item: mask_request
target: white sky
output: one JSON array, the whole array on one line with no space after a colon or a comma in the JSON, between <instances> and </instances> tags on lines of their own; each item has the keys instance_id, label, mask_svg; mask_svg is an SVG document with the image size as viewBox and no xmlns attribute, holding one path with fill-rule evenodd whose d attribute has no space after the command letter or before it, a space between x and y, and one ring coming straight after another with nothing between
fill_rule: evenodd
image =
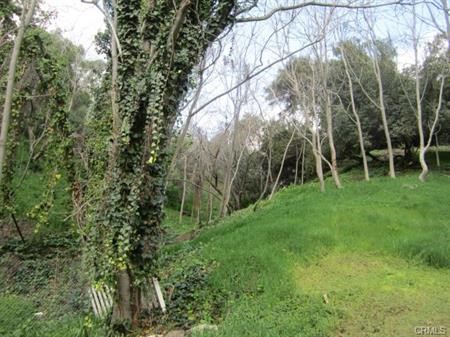
<instances>
[{"instance_id":1,"label":"white sky","mask_svg":"<svg viewBox=\"0 0 450 337\"><path fill-rule=\"evenodd\" d=\"M280 32L280 37L272 36L270 43L265 45L275 25L279 25L290 14L275 16L270 20L253 24L237 25L234 30L236 31L235 40L224 42L225 53L234 58L243 59L253 68L255 64L259 64L261 50L265 50L262 57L263 64L261 68L286 53L289 48L291 51L306 43L302 34L303 26L309 24L308 14L304 13L298 17L288 30ZM102 14L95 6L83 3L79 0L43 0L44 9L54 11L56 16L48 28L62 30L64 36L85 48L88 59L103 58L95 53L94 38L97 32L103 30L105 25ZM386 31L388 31L398 49L398 62L400 67L411 63L412 57L410 45L400 42L405 36L407 23L400 17L396 17L391 8L378 13L376 26L381 38L386 37ZM232 108L230 97L224 97L208 107L195 118L195 123L211 131L215 129L225 121L231 121ZM199 101L199 105L230 87L231 83L237 83L236 73L223 67L223 61L219 61L215 68L211 81L204 90ZM274 116L279 108L269 106L265 100L266 94L264 90L269 86L281 64L251 81L252 90L257 91L258 100L263 106L266 117ZM239 54L247 44L253 31L255 35L249 53L244 56ZM422 38L422 42L429 41L437 32L427 27ZM282 1L267 0L259 2L272 6L290 1L286 0ZM255 102L249 102L243 110L255 112ZM289 41L283 41L283 33L290 35Z\"/></svg>"},{"instance_id":2,"label":"white sky","mask_svg":"<svg viewBox=\"0 0 450 337\"><path fill-rule=\"evenodd\" d=\"M43 9L55 12L56 18L51 23L49 27L52 30L57 28L62 30L64 36L70 39L76 44L81 45L86 49L87 57L90 58L99 58L95 51L94 38L95 34L104 29L104 23L102 14L95 6L83 3L79 0L43 0Z\"/></svg>"}]
</instances>

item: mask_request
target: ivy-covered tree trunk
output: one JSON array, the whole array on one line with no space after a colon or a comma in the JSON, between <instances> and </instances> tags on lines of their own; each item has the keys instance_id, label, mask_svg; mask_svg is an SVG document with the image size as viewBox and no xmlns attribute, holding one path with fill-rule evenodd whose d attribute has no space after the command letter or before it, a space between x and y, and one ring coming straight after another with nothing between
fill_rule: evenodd
<instances>
[{"instance_id":1,"label":"ivy-covered tree trunk","mask_svg":"<svg viewBox=\"0 0 450 337\"><path fill-rule=\"evenodd\" d=\"M234 0L164 1L118 0L116 5L117 17L117 33L122 53L119 57L117 82L118 92L118 111L121 128L115 156L106 183L102 205L93 218L92 230L89 240L88 260L96 272L97 281L107 281L115 286L116 294L111 325L124 330L137 326L141 314L142 300L140 285L143 280L152 276L161 234L160 225L163 214L166 148L169 135L177 114L179 104L187 90L192 69L199 62L208 46L231 22L235 5Z\"/></svg>"}]
</instances>

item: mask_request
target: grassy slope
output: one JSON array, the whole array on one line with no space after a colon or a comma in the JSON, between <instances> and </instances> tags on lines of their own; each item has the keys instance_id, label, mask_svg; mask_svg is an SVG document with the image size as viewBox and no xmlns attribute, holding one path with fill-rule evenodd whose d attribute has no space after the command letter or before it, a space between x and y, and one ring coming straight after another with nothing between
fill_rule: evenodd
<instances>
[{"instance_id":1,"label":"grassy slope","mask_svg":"<svg viewBox=\"0 0 450 337\"><path fill-rule=\"evenodd\" d=\"M413 336L415 326L424 325L450 326L450 213L450 178L446 175L432 176L427 184L419 184L416 175L394 179L377 177L370 182L356 182L346 181L343 190L338 191L329 186L327 192L322 194L314 184L285 189L255 212L249 209L239 212L218 226L205 232L195 242L186 244L194 249L199 258L214 262L215 267L209 279L209 287L231 295L234 300L230 301L218 334L226 337L261 336L356 336ZM328 296L329 304L324 304L323 294Z\"/></svg>"}]
</instances>

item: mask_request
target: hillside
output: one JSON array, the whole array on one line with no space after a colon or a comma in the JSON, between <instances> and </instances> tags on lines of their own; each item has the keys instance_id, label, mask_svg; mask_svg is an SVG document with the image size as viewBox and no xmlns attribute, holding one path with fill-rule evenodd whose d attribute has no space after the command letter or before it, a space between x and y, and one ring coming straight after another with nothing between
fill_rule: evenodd
<instances>
[{"instance_id":1,"label":"hillside","mask_svg":"<svg viewBox=\"0 0 450 337\"><path fill-rule=\"evenodd\" d=\"M283 189L271 202L265 202L254 212L252 207L235 214L221 223L204 231L195 240L171 246L166 252L165 273L161 276L170 299L171 320L160 318L167 325L189 326L200 321L219 324L219 332L213 335L222 337L335 336L357 337L370 336L414 336L416 327L424 326L450 329L450 227L449 191L450 176L441 174L432 176L426 184L419 183L416 176L404 176L394 180L384 177L375 178L370 182L354 182L347 174L344 189L338 191L330 185L325 193L320 193L315 184Z\"/></svg>"}]
</instances>

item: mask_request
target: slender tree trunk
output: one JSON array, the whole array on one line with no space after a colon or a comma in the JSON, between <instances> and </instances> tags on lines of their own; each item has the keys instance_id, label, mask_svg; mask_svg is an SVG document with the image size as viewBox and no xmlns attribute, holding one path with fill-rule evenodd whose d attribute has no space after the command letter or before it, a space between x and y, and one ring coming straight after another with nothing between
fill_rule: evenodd
<instances>
[{"instance_id":1,"label":"slender tree trunk","mask_svg":"<svg viewBox=\"0 0 450 337\"><path fill-rule=\"evenodd\" d=\"M335 184L338 189L342 188L342 185L340 181L338 172L337 163L336 148L335 150L333 131L332 115L330 98L328 93L326 93L326 106L325 110L326 112L327 128L327 132L330 149L331 157L331 171Z\"/></svg>"},{"instance_id":2,"label":"slender tree trunk","mask_svg":"<svg viewBox=\"0 0 450 337\"><path fill-rule=\"evenodd\" d=\"M387 146L388 155L389 163L389 174L391 178L395 178L396 176L395 172L394 159L392 144L390 134L386 113L384 98L383 87L381 76L381 72L379 68L378 60L375 60L374 65L375 69L375 73L378 85L379 97L379 106L382 119L382 122L386 140Z\"/></svg>"},{"instance_id":3,"label":"slender tree trunk","mask_svg":"<svg viewBox=\"0 0 450 337\"><path fill-rule=\"evenodd\" d=\"M423 118L421 88L419 68L419 60L418 53L419 43L416 28L417 30L417 18L415 5L413 8L413 15L412 32L413 38L414 60L415 89L416 111L417 123L419 134L419 160L422 170L419 176L419 181L425 182L429 173L429 169L426 160L426 153L431 143L434 132L439 116L440 109L442 104L442 99L445 77L442 76L439 95L439 102L435 112L435 118L431 127L427 143L425 145L425 137L423 127Z\"/></svg>"},{"instance_id":4,"label":"slender tree trunk","mask_svg":"<svg viewBox=\"0 0 450 337\"><path fill-rule=\"evenodd\" d=\"M180 208L179 217L179 221L180 225L182 223L184 208L186 194L186 190L187 170L187 156L184 157L183 174L183 181L182 196Z\"/></svg>"},{"instance_id":5,"label":"slender tree trunk","mask_svg":"<svg viewBox=\"0 0 450 337\"><path fill-rule=\"evenodd\" d=\"M391 178L395 178L395 170L393 150L392 145L389 128L387 120L384 98L383 86L381 72L378 59L376 52L373 52L371 56L372 62L372 66L374 74L376 78L378 90L378 107L380 111L381 115L383 128L385 135L387 145L387 149L389 162L389 174ZM374 29L371 25L368 19L364 14L367 25L368 24L370 31L370 36L372 43L372 48L376 48L375 43L375 36Z\"/></svg>"},{"instance_id":6,"label":"slender tree trunk","mask_svg":"<svg viewBox=\"0 0 450 337\"><path fill-rule=\"evenodd\" d=\"M223 186L223 190L222 199L220 207L219 216L221 218L225 216L227 212L228 203L229 199L229 195L231 190L230 183L231 177L232 161L234 161L234 149L232 146L231 150L232 154L229 157L226 163L225 173Z\"/></svg>"},{"instance_id":7,"label":"slender tree trunk","mask_svg":"<svg viewBox=\"0 0 450 337\"><path fill-rule=\"evenodd\" d=\"M259 202L263 199L265 194L266 194L269 184L270 174L271 176L271 170L272 154L271 145L269 145L269 152L268 154L267 161L268 165L267 172L265 179L264 185L262 189L258 199L255 203L254 210L256 210L256 207ZM269 139L269 144L271 143L270 137Z\"/></svg>"},{"instance_id":8,"label":"slender tree trunk","mask_svg":"<svg viewBox=\"0 0 450 337\"><path fill-rule=\"evenodd\" d=\"M441 0L443 8L444 17L446 25L446 29L447 49L447 60L450 61L450 20L449 15L448 0Z\"/></svg>"},{"instance_id":9,"label":"slender tree trunk","mask_svg":"<svg viewBox=\"0 0 450 337\"><path fill-rule=\"evenodd\" d=\"M228 186L227 193L225 201L225 211L228 209L232 191L233 184L238 172L239 172L240 165L245 149L245 145L243 145L240 153L236 163L236 167L233 173L233 175L229 181Z\"/></svg>"},{"instance_id":10,"label":"slender tree trunk","mask_svg":"<svg viewBox=\"0 0 450 337\"><path fill-rule=\"evenodd\" d=\"M296 144L296 149L295 154L296 152L295 170L294 181L294 185L297 185L298 179L299 164L301 155L298 150L298 146Z\"/></svg>"},{"instance_id":11,"label":"slender tree trunk","mask_svg":"<svg viewBox=\"0 0 450 337\"><path fill-rule=\"evenodd\" d=\"M203 88L203 72L201 72L200 77L200 82L194 97L191 105L185 122L183 126L181 134L178 137L176 141L175 150L171 159L167 173L169 177L175 166L176 161L180 153L184 140L185 139L193 118L198 111L195 111L201 92ZM166 184L167 186L167 181Z\"/></svg>"},{"instance_id":12,"label":"slender tree trunk","mask_svg":"<svg viewBox=\"0 0 450 337\"><path fill-rule=\"evenodd\" d=\"M322 81L323 89L323 94L325 98L325 109L327 129L328 141L330 149L331 161L331 171L332 175L335 185L339 190L342 186L339 176L337 164L337 158L335 145L334 141L333 126L333 120L331 102L330 94L328 91L329 61L328 63L327 45L327 41L326 37L323 41L323 50L321 47L320 51L323 55L324 62L322 62L322 56L321 59Z\"/></svg>"},{"instance_id":13,"label":"slender tree trunk","mask_svg":"<svg viewBox=\"0 0 450 337\"><path fill-rule=\"evenodd\" d=\"M273 185L271 193L268 199L271 200L278 186L279 180L281 176L287 154L288 151L291 143L295 135L296 131L295 127L294 130L291 135L291 136L285 148L282 159L279 171L278 172L274 185Z\"/></svg>"},{"instance_id":14,"label":"slender tree trunk","mask_svg":"<svg viewBox=\"0 0 450 337\"><path fill-rule=\"evenodd\" d=\"M358 136L361 154L363 163L364 175L366 181L370 181L370 177L367 159L364 143L362 128L360 120L358 113L354 114L357 127Z\"/></svg>"},{"instance_id":15,"label":"slender tree trunk","mask_svg":"<svg viewBox=\"0 0 450 337\"><path fill-rule=\"evenodd\" d=\"M428 140L424 147L423 146L423 151L422 151L418 154L423 157L423 161L424 161L426 166L425 157L426 153L428 150L431 144L433 135L439 118L439 115L442 104L444 89L444 84L446 80L446 79L443 75L441 79L441 80L439 96L438 104L435 110L435 113L434 120L430 129L429 132ZM420 175L419 174L419 178L422 182L426 181L426 180L428 173L428 166L427 166L425 171L422 166L422 171Z\"/></svg>"},{"instance_id":16,"label":"slender tree trunk","mask_svg":"<svg viewBox=\"0 0 450 337\"><path fill-rule=\"evenodd\" d=\"M305 161L306 145L306 141L305 139L303 140L302 151L301 169L301 185L305 184L304 183L305 167Z\"/></svg>"},{"instance_id":17,"label":"slender tree trunk","mask_svg":"<svg viewBox=\"0 0 450 337\"><path fill-rule=\"evenodd\" d=\"M203 179L201 175L201 170L199 170L195 180L194 191L193 213L196 225L197 224L201 223L200 222L201 202L202 192Z\"/></svg>"},{"instance_id":18,"label":"slender tree trunk","mask_svg":"<svg viewBox=\"0 0 450 337\"><path fill-rule=\"evenodd\" d=\"M321 192L325 192L325 186L323 173L322 158L322 151L321 147L320 134L319 130L316 130L314 137L316 144L315 143L316 149L316 171L319 179Z\"/></svg>"},{"instance_id":19,"label":"slender tree trunk","mask_svg":"<svg viewBox=\"0 0 450 337\"><path fill-rule=\"evenodd\" d=\"M346 56L344 52L343 48L341 48L342 57L344 64L345 71L349 87L349 92L351 100L351 106L353 115L355 118L355 123L357 127L358 135L360 150L363 162L365 180L368 181L370 180L367 158L364 143L362 128L358 112L357 111L354 96L353 82L349 71Z\"/></svg>"},{"instance_id":20,"label":"slender tree trunk","mask_svg":"<svg viewBox=\"0 0 450 337\"><path fill-rule=\"evenodd\" d=\"M197 162L194 167L191 177L190 185L193 186L192 196L191 211L191 219L194 219L195 213L196 194L195 189L196 182L195 178L197 173L198 163L199 162Z\"/></svg>"},{"instance_id":21,"label":"slender tree trunk","mask_svg":"<svg viewBox=\"0 0 450 337\"><path fill-rule=\"evenodd\" d=\"M210 182L208 185L208 223L211 223L212 219L213 211L213 207L212 190L212 186Z\"/></svg>"},{"instance_id":22,"label":"slender tree trunk","mask_svg":"<svg viewBox=\"0 0 450 337\"><path fill-rule=\"evenodd\" d=\"M413 20L412 27L414 58L415 91L416 109L416 119L418 128L419 136L419 160L422 170L419 176L420 181L424 182L429 171L428 166L425 159L425 140L423 128L422 97L421 99L420 89L421 85L420 81L418 51L418 41L416 29L417 20L416 15L416 9L414 4L413 7Z\"/></svg>"},{"instance_id":23,"label":"slender tree trunk","mask_svg":"<svg viewBox=\"0 0 450 337\"><path fill-rule=\"evenodd\" d=\"M316 171L320 184L320 191L323 192L325 191L325 186L324 181L322 161L322 152L320 134L320 128L316 125L314 125L319 118L317 111L317 107L316 96L317 92L315 87L317 84L317 80L316 71L312 65L310 65L312 73L312 88L311 92L312 102L312 110L313 122L311 123L312 145L313 151L315 158L316 167ZM310 125L309 115L306 112L306 125Z\"/></svg>"},{"instance_id":24,"label":"slender tree trunk","mask_svg":"<svg viewBox=\"0 0 450 337\"><path fill-rule=\"evenodd\" d=\"M17 220L14 214L15 213L11 213L11 217L15 226L16 230L17 231L22 242L23 243L25 243L25 240L19 225L18 224Z\"/></svg>"},{"instance_id":25,"label":"slender tree trunk","mask_svg":"<svg viewBox=\"0 0 450 337\"><path fill-rule=\"evenodd\" d=\"M5 96L0 134L0 184L3 176L3 168L5 163L6 151L11 112L15 82L16 69L23 39L26 28L30 23L33 16L37 0L31 0L25 3L21 17L20 23L17 35L14 41L14 44L10 60L7 80L7 84Z\"/></svg>"},{"instance_id":26,"label":"slender tree trunk","mask_svg":"<svg viewBox=\"0 0 450 337\"><path fill-rule=\"evenodd\" d=\"M241 102L239 102L235 105L234 122L233 133L230 154L227 161L226 165L226 169L224 183L222 203L221 202L220 212L219 216L222 218L226 215L231 192L232 184L231 179L232 181L232 170L235 159L235 153L237 141L237 137L239 130L240 112L241 106Z\"/></svg>"},{"instance_id":27,"label":"slender tree trunk","mask_svg":"<svg viewBox=\"0 0 450 337\"><path fill-rule=\"evenodd\" d=\"M436 132L435 135L435 148L436 162L437 168L440 168L440 160L439 151L438 136Z\"/></svg>"}]
</instances>

